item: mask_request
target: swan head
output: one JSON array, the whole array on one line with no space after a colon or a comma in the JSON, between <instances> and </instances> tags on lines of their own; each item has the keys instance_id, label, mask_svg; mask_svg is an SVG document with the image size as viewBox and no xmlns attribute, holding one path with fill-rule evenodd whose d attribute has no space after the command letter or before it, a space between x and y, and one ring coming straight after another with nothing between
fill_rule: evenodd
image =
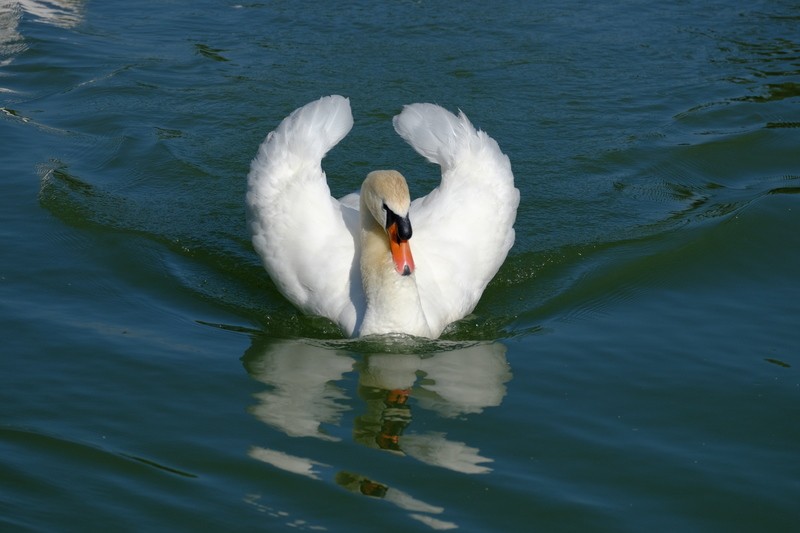
<instances>
[{"instance_id":1,"label":"swan head","mask_svg":"<svg viewBox=\"0 0 800 533\"><path fill-rule=\"evenodd\" d=\"M362 186L361 195L362 202L379 226L385 230L395 269L398 274L405 276L412 274L415 268L408 240L412 237L412 229L408 214L410 206L410 193L405 179L399 172L392 170L377 170L369 173Z\"/></svg>"}]
</instances>

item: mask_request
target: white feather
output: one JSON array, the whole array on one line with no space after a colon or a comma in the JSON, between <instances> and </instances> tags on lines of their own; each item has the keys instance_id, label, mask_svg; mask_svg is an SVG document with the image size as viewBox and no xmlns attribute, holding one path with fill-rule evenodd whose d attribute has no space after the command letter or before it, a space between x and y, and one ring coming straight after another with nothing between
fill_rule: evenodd
<instances>
[{"instance_id":1,"label":"white feather","mask_svg":"<svg viewBox=\"0 0 800 533\"><path fill-rule=\"evenodd\" d=\"M322 98L295 111L267 136L251 165L246 201L253 244L277 288L295 305L306 313L325 316L336 322L349 334L355 329L356 305L362 300L360 282L352 285L351 276L358 277L358 264L355 260L355 237L346 225L347 209L332 197L320 164L324 155L348 133L353 123L348 99L338 96Z\"/></svg>"},{"instance_id":2,"label":"white feather","mask_svg":"<svg viewBox=\"0 0 800 533\"><path fill-rule=\"evenodd\" d=\"M510 162L494 140L482 131L477 131L462 111L458 117L438 106L431 104L413 104L406 107L393 121L396 131L419 153L442 168L442 183L428 195L413 202L410 213L414 234L412 245L417 266L416 274L424 311L432 329L440 331L450 323L467 315L475 308L486 286L498 271L514 242L515 236L513 226L519 201L519 192L515 187Z\"/></svg>"}]
</instances>

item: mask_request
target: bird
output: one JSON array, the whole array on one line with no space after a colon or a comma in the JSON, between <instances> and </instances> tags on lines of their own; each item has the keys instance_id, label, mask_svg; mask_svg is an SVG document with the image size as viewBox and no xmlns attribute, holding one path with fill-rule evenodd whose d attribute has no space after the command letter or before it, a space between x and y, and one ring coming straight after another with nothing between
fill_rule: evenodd
<instances>
[{"instance_id":1,"label":"bird","mask_svg":"<svg viewBox=\"0 0 800 533\"><path fill-rule=\"evenodd\" d=\"M420 155L441 167L441 183L425 196L411 201L407 180L398 170L374 170L366 176L359 192L333 199L322 164L323 157L348 134L354 124L349 99L336 94L307 103L290 114L261 142L247 177L246 208L253 247L278 291L304 314L326 317L338 325L345 337L397 334L437 339L448 325L469 315L505 260L515 240L514 224L520 197L514 181L510 160L488 134L476 129L461 110L458 115L430 102L407 105L392 120L395 131Z\"/></svg>"}]
</instances>

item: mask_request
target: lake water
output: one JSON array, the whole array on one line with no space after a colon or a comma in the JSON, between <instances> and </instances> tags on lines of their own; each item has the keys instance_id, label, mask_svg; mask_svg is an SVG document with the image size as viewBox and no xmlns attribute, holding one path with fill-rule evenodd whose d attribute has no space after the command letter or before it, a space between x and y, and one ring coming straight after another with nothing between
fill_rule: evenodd
<instances>
[{"instance_id":1,"label":"lake water","mask_svg":"<svg viewBox=\"0 0 800 533\"><path fill-rule=\"evenodd\" d=\"M500 531L796 531L800 522L800 12L793 1L675 2L473 1L307 2L0 0L0 467L0 530L7 531ZM275 290L248 241L243 197L249 163L266 134L295 108L329 93L350 96L356 127L324 162L335 195L356 190L369 169L395 167L409 177L413 196L425 195L438 181L438 169L424 162L392 131L391 118L404 104L422 101L462 110L509 154L521 196L516 244L474 313L435 342L347 341L325 320L300 316Z\"/></svg>"}]
</instances>

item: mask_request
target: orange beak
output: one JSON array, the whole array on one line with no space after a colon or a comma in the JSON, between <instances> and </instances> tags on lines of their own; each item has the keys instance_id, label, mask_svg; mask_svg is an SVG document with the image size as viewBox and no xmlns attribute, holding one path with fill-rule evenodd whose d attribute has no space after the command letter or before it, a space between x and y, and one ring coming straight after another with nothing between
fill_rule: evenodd
<instances>
[{"instance_id":1,"label":"orange beak","mask_svg":"<svg viewBox=\"0 0 800 533\"><path fill-rule=\"evenodd\" d=\"M389 225L387 229L389 236L390 248L396 271L403 276L409 275L414 272L415 267L408 240L401 239L398 234L398 224L394 222Z\"/></svg>"}]
</instances>

